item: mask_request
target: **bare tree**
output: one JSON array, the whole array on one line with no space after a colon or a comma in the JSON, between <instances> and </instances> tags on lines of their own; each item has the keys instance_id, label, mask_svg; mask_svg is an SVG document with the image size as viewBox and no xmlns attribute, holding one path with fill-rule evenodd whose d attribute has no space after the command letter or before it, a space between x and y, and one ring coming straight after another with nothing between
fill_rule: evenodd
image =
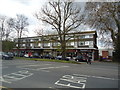
<instances>
[{"instance_id":1,"label":"bare tree","mask_svg":"<svg viewBox=\"0 0 120 90\"><path fill-rule=\"evenodd\" d=\"M87 24L94 28L96 28L96 30L99 30L102 36L104 34L104 39L105 37L107 41L108 39L109 38L105 36L106 34L110 34L109 35L111 38L111 40L115 49L116 50L120 52L119 49L120 51L120 41L119 43L120 39L120 2L88 2L86 5L86 11L88 14L87 18L88 17L90 17L86 19Z\"/></svg>"},{"instance_id":2,"label":"bare tree","mask_svg":"<svg viewBox=\"0 0 120 90\"><path fill-rule=\"evenodd\" d=\"M28 31L27 26L29 25L28 20L29 19L25 16L21 14L17 14L16 16L18 17L11 19L11 25L13 25L13 27L17 33L17 37L20 38L21 38L23 33L27 31Z\"/></svg>"},{"instance_id":3,"label":"bare tree","mask_svg":"<svg viewBox=\"0 0 120 90\"><path fill-rule=\"evenodd\" d=\"M5 34L5 24L6 16L0 16L0 36L1 42Z\"/></svg>"},{"instance_id":4,"label":"bare tree","mask_svg":"<svg viewBox=\"0 0 120 90\"><path fill-rule=\"evenodd\" d=\"M29 24L27 20L29 19L25 16L21 14L15 15L18 17L14 18L11 18L10 22L11 21L9 24L12 28L16 31L18 40L18 50L20 47L20 38L21 38L23 33L27 31L28 31L27 28L27 27Z\"/></svg>"},{"instance_id":5,"label":"bare tree","mask_svg":"<svg viewBox=\"0 0 120 90\"><path fill-rule=\"evenodd\" d=\"M0 26L1 24L0 28L1 30L0 37L1 35L1 40L9 40L11 32L13 32L13 31L10 25L8 24L12 21L9 20L11 19L5 16L0 16Z\"/></svg>"},{"instance_id":6,"label":"bare tree","mask_svg":"<svg viewBox=\"0 0 120 90\"><path fill-rule=\"evenodd\" d=\"M47 3L49 4L45 4L47 5L41 9L41 12L36 13L36 15L37 19L41 20L46 23L50 25L51 25L52 29L53 27L56 32L57 30L58 37L61 39L57 40L61 45L62 54L63 58L65 58L66 50L66 44L69 40L71 38L66 39L66 34L67 34L79 27L81 25L83 18L83 16L80 11L81 11L81 9L77 4L72 1L65 0L61 1L63 0L59 0L55 1L51 1Z\"/></svg>"},{"instance_id":7,"label":"bare tree","mask_svg":"<svg viewBox=\"0 0 120 90\"><path fill-rule=\"evenodd\" d=\"M43 28L36 28L34 31L37 36L40 36L44 34L44 32Z\"/></svg>"}]
</instances>

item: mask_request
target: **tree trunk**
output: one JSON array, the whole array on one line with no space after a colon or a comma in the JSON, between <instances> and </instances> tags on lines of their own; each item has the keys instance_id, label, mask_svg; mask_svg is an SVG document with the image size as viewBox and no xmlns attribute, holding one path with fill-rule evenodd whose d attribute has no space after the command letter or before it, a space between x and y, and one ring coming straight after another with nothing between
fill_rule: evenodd
<instances>
[{"instance_id":1,"label":"tree trunk","mask_svg":"<svg viewBox=\"0 0 120 90\"><path fill-rule=\"evenodd\" d=\"M63 41L61 45L62 53L62 57L65 61L66 53L66 45L65 40L64 43Z\"/></svg>"},{"instance_id":2,"label":"tree trunk","mask_svg":"<svg viewBox=\"0 0 120 90\"><path fill-rule=\"evenodd\" d=\"M120 60L120 54L119 56L120 52L120 30L119 28L116 41L115 46L115 51L113 57L113 61L115 61L119 62Z\"/></svg>"}]
</instances>

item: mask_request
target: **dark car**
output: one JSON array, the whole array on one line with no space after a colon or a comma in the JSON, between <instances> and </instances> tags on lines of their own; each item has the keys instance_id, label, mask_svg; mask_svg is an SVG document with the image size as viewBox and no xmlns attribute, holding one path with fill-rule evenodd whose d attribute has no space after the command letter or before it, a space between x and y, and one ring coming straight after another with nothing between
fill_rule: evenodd
<instances>
[{"instance_id":1,"label":"dark car","mask_svg":"<svg viewBox=\"0 0 120 90\"><path fill-rule=\"evenodd\" d=\"M84 58L86 57L84 57L80 55L81 56L77 56L75 59L75 61L82 62L86 62L88 61Z\"/></svg>"},{"instance_id":2,"label":"dark car","mask_svg":"<svg viewBox=\"0 0 120 90\"><path fill-rule=\"evenodd\" d=\"M63 59L62 56L56 56L56 59L59 60L64 60L69 61L70 59L66 57Z\"/></svg>"},{"instance_id":3,"label":"dark car","mask_svg":"<svg viewBox=\"0 0 120 90\"><path fill-rule=\"evenodd\" d=\"M41 57L38 53L34 53L32 57L35 58L40 58Z\"/></svg>"},{"instance_id":4,"label":"dark car","mask_svg":"<svg viewBox=\"0 0 120 90\"><path fill-rule=\"evenodd\" d=\"M49 54L47 54L40 57L43 57L41 58L51 59L55 59L55 57Z\"/></svg>"},{"instance_id":5,"label":"dark car","mask_svg":"<svg viewBox=\"0 0 120 90\"><path fill-rule=\"evenodd\" d=\"M4 52L0 52L0 57L4 60L12 60L14 58L12 57L8 54Z\"/></svg>"},{"instance_id":6,"label":"dark car","mask_svg":"<svg viewBox=\"0 0 120 90\"><path fill-rule=\"evenodd\" d=\"M14 54L11 52L7 52L8 55L12 58L14 58Z\"/></svg>"}]
</instances>

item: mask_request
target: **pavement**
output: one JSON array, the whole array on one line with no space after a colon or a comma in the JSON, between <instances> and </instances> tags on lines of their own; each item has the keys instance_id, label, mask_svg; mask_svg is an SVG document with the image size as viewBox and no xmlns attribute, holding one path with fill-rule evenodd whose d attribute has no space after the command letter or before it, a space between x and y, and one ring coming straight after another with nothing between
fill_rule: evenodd
<instances>
[{"instance_id":1,"label":"pavement","mask_svg":"<svg viewBox=\"0 0 120 90\"><path fill-rule=\"evenodd\" d=\"M15 59L13 60L3 60L2 65L2 75L0 78L1 83L2 81L2 85L3 87L12 88L39 88L37 89L43 88L47 88L51 90L58 90L55 88L59 88L59 90L61 90L65 88L68 89L80 89L95 88L99 88L103 89L104 88L108 88L113 89L111 88L117 89L118 87L118 79L119 81L118 74L118 66L116 63L98 62L92 62L92 64L90 65L85 63L81 64L77 64L63 63L56 62L38 61L20 60Z\"/></svg>"}]
</instances>

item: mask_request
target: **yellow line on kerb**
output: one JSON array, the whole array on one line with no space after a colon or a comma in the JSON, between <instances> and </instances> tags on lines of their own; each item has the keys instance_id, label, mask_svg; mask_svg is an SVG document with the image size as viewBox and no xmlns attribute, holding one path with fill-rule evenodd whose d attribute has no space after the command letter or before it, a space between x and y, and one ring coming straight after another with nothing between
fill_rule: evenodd
<instances>
[{"instance_id":1,"label":"yellow line on kerb","mask_svg":"<svg viewBox=\"0 0 120 90\"><path fill-rule=\"evenodd\" d=\"M0 86L0 88L6 88L8 87Z\"/></svg>"},{"instance_id":2,"label":"yellow line on kerb","mask_svg":"<svg viewBox=\"0 0 120 90\"><path fill-rule=\"evenodd\" d=\"M13 90L13 89L2 86L0 86L0 90L3 88L6 88L6 90Z\"/></svg>"}]
</instances>

